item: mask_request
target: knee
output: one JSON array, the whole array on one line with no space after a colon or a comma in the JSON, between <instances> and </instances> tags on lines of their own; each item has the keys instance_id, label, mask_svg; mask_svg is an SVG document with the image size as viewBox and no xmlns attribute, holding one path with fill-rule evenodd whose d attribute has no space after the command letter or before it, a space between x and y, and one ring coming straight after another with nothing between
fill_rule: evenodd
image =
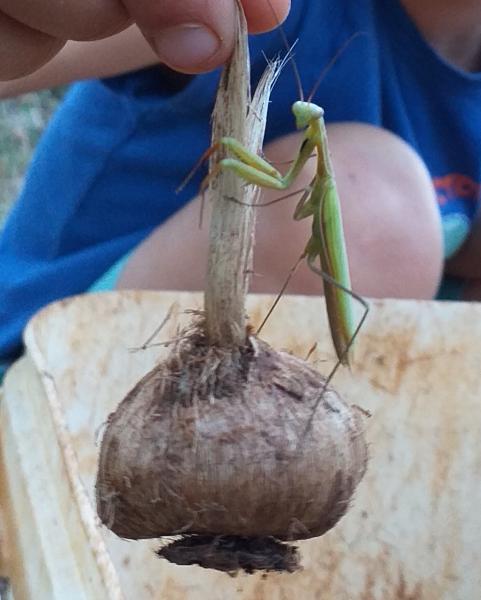
<instances>
[{"instance_id":1,"label":"knee","mask_svg":"<svg viewBox=\"0 0 481 600\"><path fill-rule=\"evenodd\" d=\"M344 123L330 125L328 129L329 143L340 196L353 288L356 292L369 297L432 298L436 293L442 273L443 259L441 221L433 186L424 163L414 150L398 137L388 131L364 124ZM318 293L318 285L304 269L290 289L297 293ZM290 136L282 142L277 142L269 154L281 160L289 151L292 159L299 139ZM306 226L302 229L291 229L290 235L283 226L283 236L290 238L280 251L284 253L294 242L295 238L309 235ZM304 173L302 185L308 183L314 165L309 166L311 173ZM260 229L267 229L266 218L260 214ZM259 250L263 249L261 232L258 238Z\"/></svg>"},{"instance_id":2,"label":"knee","mask_svg":"<svg viewBox=\"0 0 481 600\"><path fill-rule=\"evenodd\" d=\"M432 298L436 293L441 278L443 263L442 233L440 215L433 185L425 164L416 152L397 136L385 130L362 124L340 124L330 127L329 138L341 197L348 250L350 254L353 287L361 293L371 297L422 298Z\"/></svg>"}]
</instances>

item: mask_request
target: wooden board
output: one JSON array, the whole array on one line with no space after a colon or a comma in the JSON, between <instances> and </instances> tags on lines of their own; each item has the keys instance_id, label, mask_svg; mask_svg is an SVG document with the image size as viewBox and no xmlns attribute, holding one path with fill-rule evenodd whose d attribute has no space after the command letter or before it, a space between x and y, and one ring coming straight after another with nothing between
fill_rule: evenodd
<instances>
[{"instance_id":1,"label":"wooden board","mask_svg":"<svg viewBox=\"0 0 481 600\"><path fill-rule=\"evenodd\" d=\"M475 600L481 588L481 442L481 368L481 306L473 304L401 301L374 302L367 325L357 343L353 369L340 372L334 383L347 399L373 412L368 424L371 461L352 508L337 528L324 537L300 544L305 570L293 575L243 576L233 577L195 567L176 567L154 557L157 541L125 542L99 526L92 506L99 436L106 417L132 385L167 351L160 347L132 353L130 349L141 345L173 306L173 315L159 336L160 341L174 337L180 323L189 318L183 311L202 307L200 295L148 292L123 292L80 297L52 305L35 317L25 332L28 356L17 363L7 376L1 403L0 437L3 466L1 501L9 542L2 541L0 575L8 569L13 581L16 599L126 598L130 600L282 600L292 598L338 600ZM315 340L319 345L311 359L321 371L328 371L333 359L321 299L287 296L263 331L263 337L274 345L304 357ZM265 313L270 301L269 297L251 297L248 310L255 325Z\"/></svg>"}]
</instances>

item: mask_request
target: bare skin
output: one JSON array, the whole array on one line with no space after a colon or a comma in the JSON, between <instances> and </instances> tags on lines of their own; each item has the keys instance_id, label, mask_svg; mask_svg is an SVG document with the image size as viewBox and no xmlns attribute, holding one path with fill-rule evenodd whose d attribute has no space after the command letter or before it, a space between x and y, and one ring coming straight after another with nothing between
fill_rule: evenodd
<instances>
[{"instance_id":1,"label":"bare skin","mask_svg":"<svg viewBox=\"0 0 481 600\"><path fill-rule=\"evenodd\" d=\"M35 71L54 57L62 48L68 40L90 40L106 38L129 27L132 23L136 23L162 63L176 70L188 73L198 73L211 70L223 64L231 54L234 40L234 0L95 0L87 2L71 0L0 0L0 39L2 43L2 51L0 55L0 80L8 80L24 76ZM271 29L288 14L289 0L271 0L277 19L266 0L242 0L250 31L254 33Z\"/></svg>"},{"instance_id":2,"label":"bare skin","mask_svg":"<svg viewBox=\"0 0 481 600\"><path fill-rule=\"evenodd\" d=\"M57 86L66 85L72 82L93 78L105 78L153 65L158 63L158 58L154 51L145 39L137 26L132 25L122 32L105 39L87 42L69 41L52 59L30 75L7 81L0 81L0 99L12 97L35 90L51 88Z\"/></svg>"},{"instance_id":3,"label":"bare skin","mask_svg":"<svg viewBox=\"0 0 481 600\"><path fill-rule=\"evenodd\" d=\"M431 298L436 292L442 269L442 243L439 212L429 176L423 163L410 147L397 136L376 127L353 123L328 126L330 145L340 195L343 200L343 215L354 290L366 296L379 297ZM189 204L156 230L136 249L119 279L118 287L185 290L199 290L203 288L207 250L207 230L194 228L192 224L198 222L200 203L198 199ZM302 251L309 236L309 223L292 221L296 200L290 199L258 210L255 273L252 282L252 291L276 293L282 285L289 267L294 264ZM291 293L319 294L322 288L320 278L302 264L288 289ZM299 147L299 134L293 134L266 147L266 155L273 161L282 162L292 157ZM315 161L311 161L296 183L301 187L308 184L312 178ZM267 192L262 199L268 201L276 197L275 192Z\"/></svg>"},{"instance_id":4,"label":"bare skin","mask_svg":"<svg viewBox=\"0 0 481 600\"><path fill-rule=\"evenodd\" d=\"M426 39L447 61L465 71L474 72L481 70L481 3L477 0L400 0L404 7Z\"/></svg>"}]
</instances>

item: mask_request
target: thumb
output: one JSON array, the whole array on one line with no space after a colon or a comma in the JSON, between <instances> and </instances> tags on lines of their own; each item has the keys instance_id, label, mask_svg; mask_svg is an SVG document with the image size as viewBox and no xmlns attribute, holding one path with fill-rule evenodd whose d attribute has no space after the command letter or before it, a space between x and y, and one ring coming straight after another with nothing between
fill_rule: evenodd
<instances>
[{"instance_id":1,"label":"thumb","mask_svg":"<svg viewBox=\"0 0 481 600\"><path fill-rule=\"evenodd\" d=\"M236 0L122 0L130 15L136 22L162 62L174 70L192 74L213 70L226 62L232 53L235 37L235 10ZM250 32L259 32L274 28L284 19L289 9L290 0L242 0Z\"/></svg>"},{"instance_id":2,"label":"thumb","mask_svg":"<svg viewBox=\"0 0 481 600\"><path fill-rule=\"evenodd\" d=\"M234 42L235 0L123 0L124 4L163 63L175 70L193 74L213 70L225 62L231 54Z\"/></svg>"}]
</instances>

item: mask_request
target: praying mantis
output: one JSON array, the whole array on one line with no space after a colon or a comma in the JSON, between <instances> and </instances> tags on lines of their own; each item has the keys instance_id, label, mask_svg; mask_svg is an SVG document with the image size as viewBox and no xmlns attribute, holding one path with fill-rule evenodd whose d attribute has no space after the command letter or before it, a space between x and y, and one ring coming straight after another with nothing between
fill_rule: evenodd
<instances>
[{"instance_id":1,"label":"praying mantis","mask_svg":"<svg viewBox=\"0 0 481 600\"><path fill-rule=\"evenodd\" d=\"M232 156L219 162L219 169L231 171L248 183L277 190L287 190L294 182L309 158L315 153L317 160L315 174L310 184L303 193L294 212L294 219L299 220L312 217L311 235L297 264L305 258L311 270L324 279L324 291L330 331L337 357L337 363L327 379L326 386L340 365L350 366L352 345L368 314L369 306L363 298L351 290L350 276L342 220L340 202L329 152L323 108L310 101L297 100L292 107L297 129L305 132L297 155L287 173L283 175L270 163L242 146L236 139L229 137L221 138L220 143ZM356 325L353 300L359 301L363 308L363 314ZM285 289L287 281L281 292Z\"/></svg>"}]
</instances>

